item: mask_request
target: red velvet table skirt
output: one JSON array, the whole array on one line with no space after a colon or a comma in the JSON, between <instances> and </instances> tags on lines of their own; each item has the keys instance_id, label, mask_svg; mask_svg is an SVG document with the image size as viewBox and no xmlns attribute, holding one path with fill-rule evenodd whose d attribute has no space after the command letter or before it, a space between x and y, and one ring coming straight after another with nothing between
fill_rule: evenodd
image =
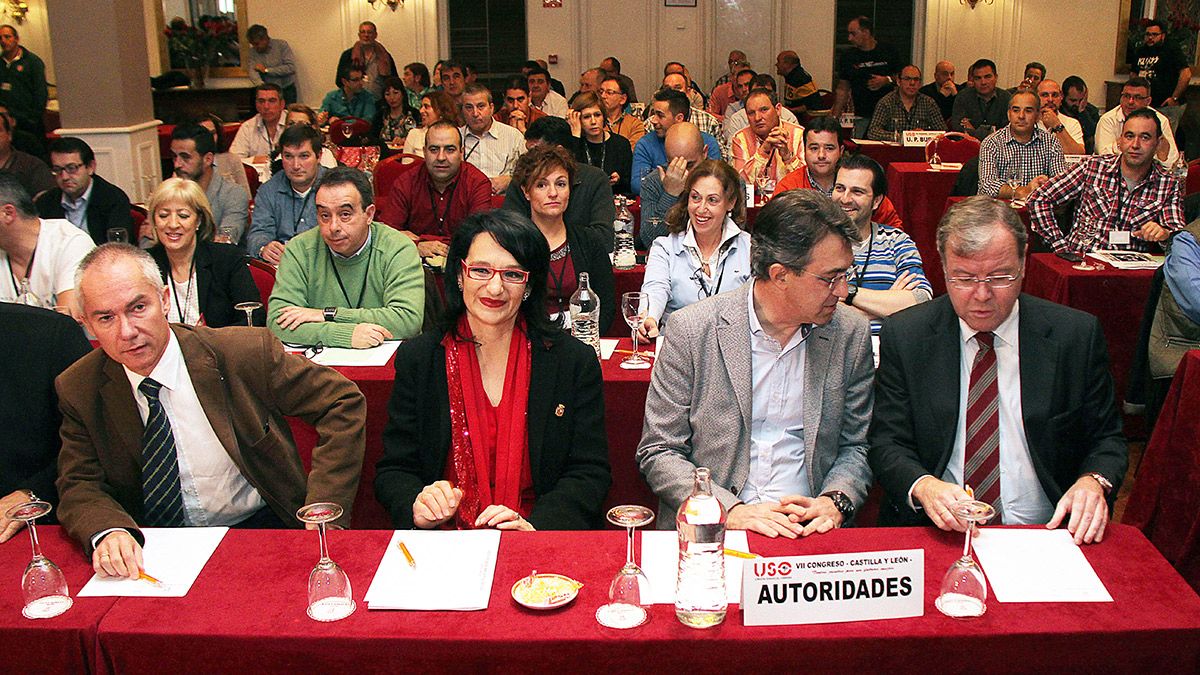
<instances>
[{"instance_id":1,"label":"red velvet table skirt","mask_svg":"<svg viewBox=\"0 0 1200 675\"><path fill-rule=\"evenodd\" d=\"M1186 354L1179 366L1143 458L1124 515L1124 522L1141 529L1194 589L1200 591L1200 459L1200 350L1192 350Z\"/></svg>"},{"instance_id":2,"label":"red velvet table skirt","mask_svg":"<svg viewBox=\"0 0 1200 675\"><path fill-rule=\"evenodd\" d=\"M314 623L305 614L307 576L317 557L316 533L297 531L230 531L187 596L179 599L121 598L104 617L99 630L99 670L106 673L232 672L281 673L304 672L646 672L651 669L696 672L878 672L970 671L975 673L1028 672L1195 672L1200 666L1200 600L1135 528L1113 524L1103 543L1083 550L1114 599L1113 603L1006 604L990 601L986 616L971 621L945 618L933 606L943 572L960 553L961 536L930 529L846 529L800 541L770 540L750 534L750 550L769 555L807 554L925 548L925 614L916 618L803 626L745 627L735 605L721 626L707 630L689 629L675 619L671 605L653 605L649 622L628 632L606 629L595 623L594 610L606 601L608 582L624 560L624 534L618 531L588 532L503 533L489 607L483 613L367 611L363 598L391 533L384 531L343 531L330 533L331 556L348 572L359 607L350 618L331 624ZM574 603L548 613L523 609L509 597L510 586L532 569L569 575L585 583ZM47 663L58 655L43 649Z\"/></svg>"},{"instance_id":3,"label":"red velvet table skirt","mask_svg":"<svg viewBox=\"0 0 1200 675\"><path fill-rule=\"evenodd\" d=\"M870 157L880 164L885 171L892 163L924 163L926 159L925 147L906 147L899 144L883 143L864 143L860 141L850 140L845 143L847 151L857 152Z\"/></svg>"},{"instance_id":4,"label":"red velvet table skirt","mask_svg":"<svg viewBox=\"0 0 1200 675\"><path fill-rule=\"evenodd\" d=\"M925 272L935 296L945 292L944 277L936 244L936 230L959 172L955 170L929 171L929 165L923 162L896 162L887 167L888 195L904 223L904 229L914 241L921 255Z\"/></svg>"},{"instance_id":5,"label":"red velvet table skirt","mask_svg":"<svg viewBox=\"0 0 1200 675\"><path fill-rule=\"evenodd\" d=\"M0 673L86 673L95 671L95 650L97 631L102 618L115 602L117 598L97 597L75 597L93 574L90 559L84 557L82 547L57 526L39 526L37 530L43 554L62 569L75 604L64 613L51 619L30 620L22 616L23 599L21 589L22 573L32 557L28 532L21 531L9 541L0 545L0 631Z\"/></svg>"},{"instance_id":6,"label":"red velvet table skirt","mask_svg":"<svg viewBox=\"0 0 1200 675\"><path fill-rule=\"evenodd\" d=\"M605 422L613 481L606 502L606 508L622 504L640 504L657 510L657 500L642 478L635 459L635 453L642 434L645 404L652 370L628 370L620 368L620 362L628 355L615 352L610 359L601 362L603 379L606 417ZM631 338L625 337L618 345L618 349L632 350ZM653 346L639 343L641 350L653 350Z\"/></svg>"}]
</instances>

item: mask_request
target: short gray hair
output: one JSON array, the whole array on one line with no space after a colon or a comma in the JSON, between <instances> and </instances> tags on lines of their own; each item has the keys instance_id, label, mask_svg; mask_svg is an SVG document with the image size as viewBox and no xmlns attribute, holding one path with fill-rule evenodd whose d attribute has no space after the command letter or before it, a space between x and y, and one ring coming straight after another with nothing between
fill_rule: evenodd
<instances>
[{"instance_id":1,"label":"short gray hair","mask_svg":"<svg viewBox=\"0 0 1200 675\"><path fill-rule=\"evenodd\" d=\"M803 269L809 262L813 247L829 235L836 235L851 245L859 241L859 235L853 223L843 210L828 197L818 191L806 189L787 190L773 197L762 209L755 220L751 250L751 272L756 279L768 279L771 265L778 264L793 270Z\"/></svg>"},{"instance_id":2,"label":"short gray hair","mask_svg":"<svg viewBox=\"0 0 1200 675\"><path fill-rule=\"evenodd\" d=\"M948 245L956 255L971 256L989 245L997 227L1007 229L1012 235L1017 245L1017 255L1022 256L1028 241L1026 229L1015 210L1006 203L987 196L973 196L953 205L943 217L937 231L937 250L944 265ZM952 237L955 241L950 245Z\"/></svg>"},{"instance_id":3,"label":"short gray hair","mask_svg":"<svg viewBox=\"0 0 1200 675\"><path fill-rule=\"evenodd\" d=\"M12 204L18 213L25 218L36 218L38 214L33 201L29 193L14 174L5 171L0 173L0 205Z\"/></svg>"},{"instance_id":4,"label":"short gray hair","mask_svg":"<svg viewBox=\"0 0 1200 675\"><path fill-rule=\"evenodd\" d=\"M125 258L135 264L146 281L160 293L165 287L161 272L151 255L143 250L126 243L105 243L93 249L83 257L75 271L74 279L75 296L74 300L76 313L82 317L84 304L82 285L83 278L88 269L95 265L111 264Z\"/></svg>"}]
</instances>

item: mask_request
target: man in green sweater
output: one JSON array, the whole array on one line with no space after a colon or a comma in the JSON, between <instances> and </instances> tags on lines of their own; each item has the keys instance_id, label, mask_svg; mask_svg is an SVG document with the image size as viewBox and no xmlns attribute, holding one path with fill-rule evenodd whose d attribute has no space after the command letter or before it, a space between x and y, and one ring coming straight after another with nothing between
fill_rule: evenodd
<instances>
[{"instance_id":1,"label":"man in green sweater","mask_svg":"<svg viewBox=\"0 0 1200 675\"><path fill-rule=\"evenodd\" d=\"M325 174L316 185L315 201L318 226L294 237L285 246L270 299L268 325L281 342L338 347L368 348L381 344L384 340L409 338L419 333L423 322L424 277L417 248L409 238L385 224L373 222L375 210L370 179L357 169L338 167Z\"/></svg>"}]
</instances>

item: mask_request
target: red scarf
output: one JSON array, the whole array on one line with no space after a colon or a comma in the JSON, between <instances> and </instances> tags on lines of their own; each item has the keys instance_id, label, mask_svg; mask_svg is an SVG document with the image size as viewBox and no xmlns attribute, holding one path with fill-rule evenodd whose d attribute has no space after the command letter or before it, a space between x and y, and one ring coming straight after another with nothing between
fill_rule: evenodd
<instances>
[{"instance_id":1,"label":"red scarf","mask_svg":"<svg viewBox=\"0 0 1200 675\"><path fill-rule=\"evenodd\" d=\"M361 42L354 42L351 53L351 61L355 66L366 68L368 60L372 57L377 61L377 72L379 76L390 76L393 72L393 66L390 55L382 45L377 42L366 48Z\"/></svg>"},{"instance_id":2,"label":"red scarf","mask_svg":"<svg viewBox=\"0 0 1200 675\"><path fill-rule=\"evenodd\" d=\"M464 493L455 518L458 529L473 529L478 516L486 505L501 504L520 511L523 484L528 458L527 409L531 367L531 350L523 320L518 319L510 343L501 402L496 409L495 446L495 463L491 465L489 453L481 449L488 443L482 436L490 403L483 385L479 361L469 324L464 313L457 326L461 339L449 332L443 340L451 417L451 470L456 484ZM472 441L472 435L480 439L478 452Z\"/></svg>"}]
</instances>

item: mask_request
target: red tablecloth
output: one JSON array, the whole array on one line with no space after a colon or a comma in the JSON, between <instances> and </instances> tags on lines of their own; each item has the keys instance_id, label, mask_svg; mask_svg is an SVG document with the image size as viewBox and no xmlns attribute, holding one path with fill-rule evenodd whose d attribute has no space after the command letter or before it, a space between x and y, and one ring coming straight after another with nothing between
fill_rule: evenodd
<instances>
[{"instance_id":1,"label":"red tablecloth","mask_svg":"<svg viewBox=\"0 0 1200 675\"><path fill-rule=\"evenodd\" d=\"M722 626L702 631L681 626L669 605L652 606L650 622L630 631L600 628L593 613L606 600L607 584L624 559L622 532L503 533L488 610L472 613L367 611L363 598L390 534L385 531L335 531L330 538L331 555L348 573L360 608L344 621L328 624L313 623L305 614L305 583L318 552L315 533L298 531L230 531L187 596L177 599L121 598L103 619L99 634L100 673L217 672L547 672L746 671L876 672L921 672L968 669L972 672L1195 672L1200 666L1200 600L1135 528L1113 524L1103 544L1082 549L1115 600L1111 603L1002 604L991 600L984 618L960 621L942 616L933 606L943 572L960 553L961 537L931 529L847 529L797 542L749 536L751 551L768 554L805 554L925 548L925 615L916 618L789 627L745 627L735 606ZM585 583L574 603L549 613L522 609L509 596L510 585L533 569L569 575Z\"/></svg>"},{"instance_id":2,"label":"red tablecloth","mask_svg":"<svg viewBox=\"0 0 1200 675\"><path fill-rule=\"evenodd\" d=\"M1200 350L1192 350L1186 354L1177 371L1143 458L1123 519L1127 523L1141 529L1193 587L1200 592L1200 488L1200 414Z\"/></svg>"},{"instance_id":3,"label":"red tablecloth","mask_svg":"<svg viewBox=\"0 0 1200 675\"><path fill-rule=\"evenodd\" d=\"M22 616L23 599L21 589L22 574L31 557L29 535L22 530L9 542L0 545L0 569L5 570L0 577L0 673L83 673L95 671L95 648L97 631L102 618L115 602L117 598L97 597L75 597L93 574L90 560L84 557L81 546L57 526L42 526L37 529L43 554L63 570L74 605L63 614L50 619L30 620Z\"/></svg>"},{"instance_id":4,"label":"red tablecloth","mask_svg":"<svg viewBox=\"0 0 1200 675\"><path fill-rule=\"evenodd\" d=\"M1088 271L1074 269L1072 263L1048 253L1035 253L1028 256L1023 290L1032 295L1093 314L1099 318L1108 346L1111 370L1114 378L1118 402L1124 399L1128 374L1138 336L1142 316L1153 274L1151 270L1118 270L1107 266L1103 269Z\"/></svg>"},{"instance_id":5,"label":"red tablecloth","mask_svg":"<svg viewBox=\"0 0 1200 675\"><path fill-rule=\"evenodd\" d=\"M930 171L925 162L894 162L887 168L888 194L904 223L904 229L912 238L921 254L925 272L935 295L944 294L945 288L940 258L937 253L936 230L959 172L955 170Z\"/></svg>"},{"instance_id":6,"label":"red tablecloth","mask_svg":"<svg viewBox=\"0 0 1200 675\"><path fill-rule=\"evenodd\" d=\"M880 164L886 170L892 163L922 163L926 161L925 147L906 147L899 144L886 143L864 142L860 140L848 140L845 148L850 151L857 152L870 157Z\"/></svg>"},{"instance_id":7,"label":"red tablecloth","mask_svg":"<svg viewBox=\"0 0 1200 675\"><path fill-rule=\"evenodd\" d=\"M620 368L620 362L628 355L615 352L610 359L601 362L603 379L606 417L605 422L613 480L606 503L607 507L635 502L657 510L657 501L641 477L634 455L641 437L645 405L651 370L628 370ZM632 350L631 338L627 337L619 342L617 349ZM643 350L653 350L653 346L642 343L638 346Z\"/></svg>"}]
</instances>

